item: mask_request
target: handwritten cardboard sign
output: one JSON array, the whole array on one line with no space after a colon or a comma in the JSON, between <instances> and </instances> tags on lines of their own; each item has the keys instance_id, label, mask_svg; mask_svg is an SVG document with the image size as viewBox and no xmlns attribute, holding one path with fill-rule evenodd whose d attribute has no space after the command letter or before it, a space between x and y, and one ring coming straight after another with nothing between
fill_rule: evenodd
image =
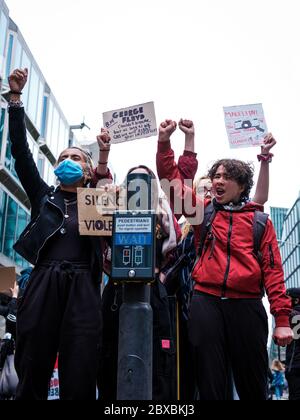
<instances>
[{"instance_id":1,"label":"handwritten cardboard sign","mask_svg":"<svg viewBox=\"0 0 300 420\"><path fill-rule=\"evenodd\" d=\"M77 190L78 200L78 211L79 231L81 236L106 236L104 237L112 236L113 220L112 214L116 209L115 195L105 191L105 189L94 189L82 188Z\"/></svg>"},{"instance_id":2,"label":"handwritten cardboard sign","mask_svg":"<svg viewBox=\"0 0 300 420\"><path fill-rule=\"evenodd\" d=\"M1 267L0 270L0 292L7 291L11 288L13 288L16 280L16 274L15 267Z\"/></svg>"},{"instance_id":3,"label":"handwritten cardboard sign","mask_svg":"<svg viewBox=\"0 0 300 420\"><path fill-rule=\"evenodd\" d=\"M153 102L147 103L113 111L107 112L103 114L103 123L105 128L109 129L113 144L126 142L157 135L157 127L154 104Z\"/></svg>"},{"instance_id":4,"label":"handwritten cardboard sign","mask_svg":"<svg viewBox=\"0 0 300 420\"><path fill-rule=\"evenodd\" d=\"M231 148L255 147L263 144L263 140L268 132L263 110L262 104L253 104L251 105L245 105L228 107L224 107L225 122L230 145Z\"/></svg>"}]
</instances>

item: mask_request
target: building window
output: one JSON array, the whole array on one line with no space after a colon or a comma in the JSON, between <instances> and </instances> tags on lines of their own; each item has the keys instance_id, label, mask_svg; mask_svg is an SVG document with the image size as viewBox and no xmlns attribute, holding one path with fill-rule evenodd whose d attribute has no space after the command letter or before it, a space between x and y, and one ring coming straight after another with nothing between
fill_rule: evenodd
<instances>
[{"instance_id":1,"label":"building window","mask_svg":"<svg viewBox=\"0 0 300 420\"><path fill-rule=\"evenodd\" d=\"M21 66L22 69L27 68L29 72L30 75L31 73L31 63L28 56L24 50L23 50ZM25 110L27 110L28 103L28 99L30 84L29 80L28 82L23 89L22 101L24 105Z\"/></svg>"},{"instance_id":2,"label":"building window","mask_svg":"<svg viewBox=\"0 0 300 420\"><path fill-rule=\"evenodd\" d=\"M10 34L9 38L8 47L6 63L6 80L7 80L10 74L11 70L12 55L13 47L14 38L12 34Z\"/></svg>"},{"instance_id":3,"label":"building window","mask_svg":"<svg viewBox=\"0 0 300 420\"><path fill-rule=\"evenodd\" d=\"M0 191L0 252L2 252L3 246L4 232L6 215L7 199L7 195L1 188Z\"/></svg>"},{"instance_id":4,"label":"building window","mask_svg":"<svg viewBox=\"0 0 300 420\"><path fill-rule=\"evenodd\" d=\"M44 93L44 83L40 81L39 86L38 102L37 109L36 126L39 132L41 133L42 116L44 101L43 103Z\"/></svg>"},{"instance_id":5,"label":"building window","mask_svg":"<svg viewBox=\"0 0 300 420\"><path fill-rule=\"evenodd\" d=\"M52 133L50 141L50 145L49 147L54 156L56 157L58 153L58 148L59 126L60 120L58 111L56 107L54 107L53 115L52 132Z\"/></svg>"},{"instance_id":6,"label":"building window","mask_svg":"<svg viewBox=\"0 0 300 420\"><path fill-rule=\"evenodd\" d=\"M20 256L13 250L13 246L15 242L26 227L30 221L30 217L29 213L25 211L22 207L17 204L12 197L11 197L0 188L0 251L9 258L13 260L17 265L24 268L29 266L30 264Z\"/></svg>"},{"instance_id":7,"label":"building window","mask_svg":"<svg viewBox=\"0 0 300 420\"><path fill-rule=\"evenodd\" d=\"M47 138L46 142L49 149L50 147L52 135L52 130L53 114L54 106L53 102L49 97L48 102L48 112L47 121L46 136L47 134L46 140Z\"/></svg>"},{"instance_id":8,"label":"building window","mask_svg":"<svg viewBox=\"0 0 300 420\"><path fill-rule=\"evenodd\" d=\"M17 222L16 231L15 235L16 239L20 237L21 234L25 229L28 223L28 216L26 212L20 207L19 206L18 213L18 217ZM20 255L15 252L14 255L14 259L17 265L22 266L23 266L23 259Z\"/></svg>"},{"instance_id":9,"label":"building window","mask_svg":"<svg viewBox=\"0 0 300 420\"><path fill-rule=\"evenodd\" d=\"M41 126L41 137L44 138L45 138L46 134L46 125L47 119L48 101L48 97L46 96L44 96L43 105L42 119Z\"/></svg>"},{"instance_id":10,"label":"building window","mask_svg":"<svg viewBox=\"0 0 300 420\"><path fill-rule=\"evenodd\" d=\"M1 155L3 140L4 126L5 122L6 110L3 108L1 108L0 123L0 157Z\"/></svg>"},{"instance_id":11,"label":"building window","mask_svg":"<svg viewBox=\"0 0 300 420\"><path fill-rule=\"evenodd\" d=\"M0 15L0 69L2 69L2 66L4 61L4 57L6 38L7 28L8 20L7 18L1 10Z\"/></svg>"},{"instance_id":12,"label":"building window","mask_svg":"<svg viewBox=\"0 0 300 420\"><path fill-rule=\"evenodd\" d=\"M39 84L39 78L37 73L34 67L32 66L31 70L30 81L30 87L28 103L28 113L30 117L32 122L36 125L37 107L39 104L38 105Z\"/></svg>"},{"instance_id":13,"label":"building window","mask_svg":"<svg viewBox=\"0 0 300 420\"><path fill-rule=\"evenodd\" d=\"M8 134L7 139L6 153L5 160L5 167L11 172L14 177L18 180L18 178L17 174L15 170L15 160L12 156L11 151L11 143Z\"/></svg>"},{"instance_id":14,"label":"building window","mask_svg":"<svg viewBox=\"0 0 300 420\"><path fill-rule=\"evenodd\" d=\"M5 167L9 170L11 170L11 161L12 157L11 150L11 144L10 139L8 134L7 139L6 153L5 160Z\"/></svg>"},{"instance_id":15,"label":"building window","mask_svg":"<svg viewBox=\"0 0 300 420\"><path fill-rule=\"evenodd\" d=\"M13 68L19 68L21 67L21 63L22 49L21 45L18 39L16 39L15 44L14 62Z\"/></svg>"},{"instance_id":16,"label":"building window","mask_svg":"<svg viewBox=\"0 0 300 420\"><path fill-rule=\"evenodd\" d=\"M44 168L45 160L42 154L39 154L38 160L38 164L37 165L39 173L42 178L44 177Z\"/></svg>"},{"instance_id":17,"label":"building window","mask_svg":"<svg viewBox=\"0 0 300 420\"><path fill-rule=\"evenodd\" d=\"M5 230L4 240L3 253L8 257L12 259L13 259L14 255L13 244L14 246L15 241L16 223L18 211L18 207L16 202L10 197L9 197L8 201L6 221Z\"/></svg>"}]
</instances>

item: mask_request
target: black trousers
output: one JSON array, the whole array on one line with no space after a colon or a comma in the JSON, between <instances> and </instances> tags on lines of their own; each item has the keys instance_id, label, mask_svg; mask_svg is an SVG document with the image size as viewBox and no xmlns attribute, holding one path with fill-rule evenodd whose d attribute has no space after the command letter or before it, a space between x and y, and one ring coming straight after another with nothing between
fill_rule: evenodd
<instances>
[{"instance_id":1,"label":"black trousers","mask_svg":"<svg viewBox=\"0 0 300 420\"><path fill-rule=\"evenodd\" d=\"M288 383L289 391L289 400L296 400L300 401L300 368L295 368L288 371L287 371L285 375Z\"/></svg>"},{"instance_id":2,"label":"black trousers","mask_svg":"<svg viewBox=\"0 0 300 420\"><path fill-rule=\"evenodd\" d=\"M17 391L17 400L46 400L48 395L48 388L57 355L59 353L59 368L60 400L96 400L96 381L99 358L99 351L101 324L100 301L100 291L96 279L92 279L88 265L76 263L60 262L42 264L34 269L29 283L19 305L17 319L17 338L15 360L15 364L19 379L19 385Z\"/></svg>"},{"instance_id":3,"label":"black trousers","mask_svg":"<svg viewBox=\"0 0 300 420\"><path fill-rule=\"evenodd\" d=\"M268 322L267 315L261 300L253 299L233 299L223 300L217 297L196 292L193 297L191 308L189 330L189 338L192 346L195 374L201 400L227 400L232 393L232 385L231 370L240 400L267 400L267 384L268 362L267 346L268 334Z\"/></svg>"}]
</instances>

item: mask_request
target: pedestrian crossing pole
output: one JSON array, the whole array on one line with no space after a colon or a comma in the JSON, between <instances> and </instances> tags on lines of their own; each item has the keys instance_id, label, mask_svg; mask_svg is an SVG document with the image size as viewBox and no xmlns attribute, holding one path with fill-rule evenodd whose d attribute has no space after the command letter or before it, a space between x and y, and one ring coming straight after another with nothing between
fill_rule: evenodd
<instances>
[{"instance_id":1,"label":"pedestrian crossing pole","mask_svg":"<svg viewBox=\"0 0 300 420\"><path fill-rule=\"evenodd\" d=\"M117 212L114 217L112 256L112 277L114 281L123 285L123 303L120 309L119 326L118 368L117 391L117 400L152 400L153 352L153 312L150 304L151 290L151 284L155 278L155 243L156 215L151 209L151 177L147 174L133 174L128 176L127 183L127 211Z\"/></svg>"}]
</instances>

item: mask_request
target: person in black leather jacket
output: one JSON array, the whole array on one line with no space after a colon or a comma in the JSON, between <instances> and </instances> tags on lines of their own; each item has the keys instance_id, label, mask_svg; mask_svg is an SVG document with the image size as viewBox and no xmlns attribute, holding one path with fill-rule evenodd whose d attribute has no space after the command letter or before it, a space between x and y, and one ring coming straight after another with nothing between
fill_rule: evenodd
<instances>
[{"instance_id":1,"label":"person in black leather jacket","mask_svg":"<svg viewBox=\"0 0 300 420\"><path fill-rule=\"evenodd\" d=\"M291 297L293 310L290 318L291 326L294 332L294 339L291 344L287 346L286 355L286 378L288 383L289 389L289 400L300 400L300 288L291 288L287 290L287 295Z\"/></svg>"},{"instance_id":2,"label":"person in black leather jacket","mask_svg":"<svg viewBox=\"0 0 300 420\"><path fill-rule=\"evenodd\" d=\"M18 307L17 337L15 363L19 379L16 400L47 400L48 388L56 358L59 353L60 399L73 400L96 400L96 380L101 329L100 300L100 284L102 272L102 243L100 239L80 236L78 231L77 188L87 186L94 175L105 178L108 166L103 166L94 173L90 156L84 150L73 147L62 152L59 158L55 172L60 182L59 188L49 187L40 176L27 143L23 108L20 95L27 81L28 70L14 70L9 79L10 91L9 114L9 132L12 154L15 160L15 169L31 204L32 220L14 247L17 252L35 266Z\"/></svg>"}]
</instances>

